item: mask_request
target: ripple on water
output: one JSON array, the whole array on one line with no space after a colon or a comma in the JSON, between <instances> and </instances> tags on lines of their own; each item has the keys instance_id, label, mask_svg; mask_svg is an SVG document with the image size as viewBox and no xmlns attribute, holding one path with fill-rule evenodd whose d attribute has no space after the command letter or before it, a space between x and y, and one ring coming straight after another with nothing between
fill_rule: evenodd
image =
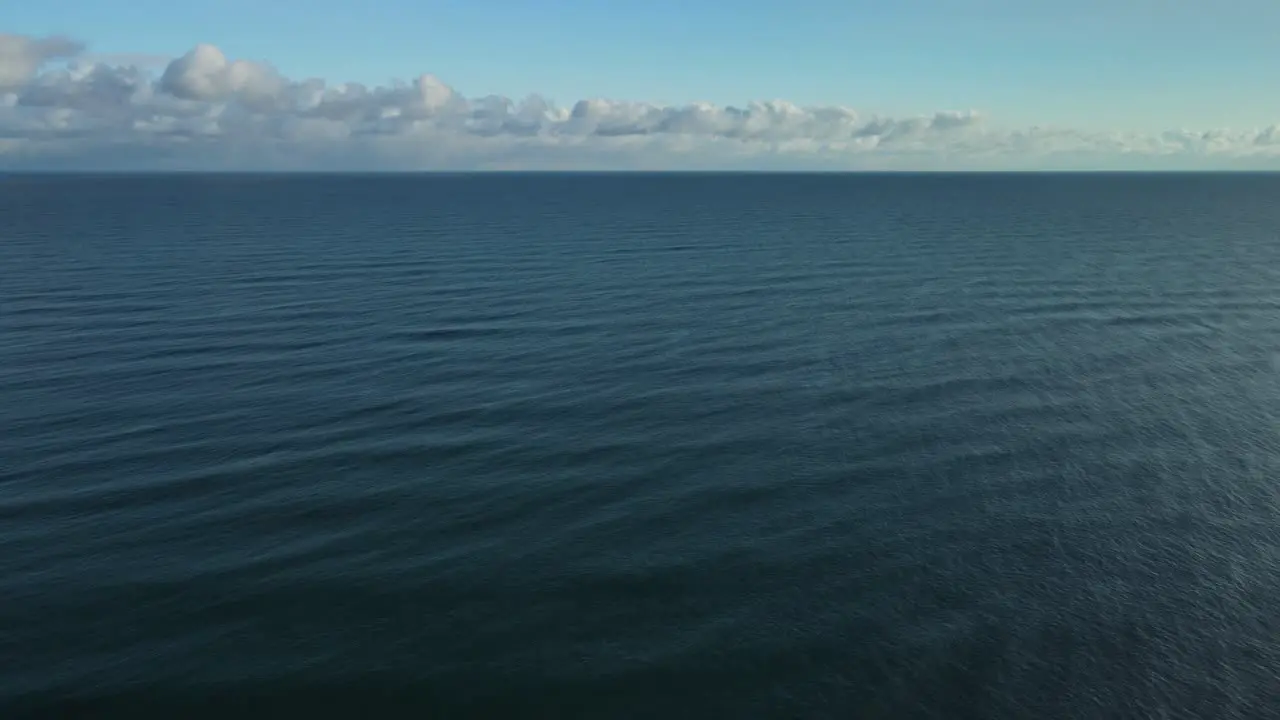
<instances>
[{"instance_id":1,"label":"ripple on water","mask_svg":"<svg viewBox=\"0 0 1280 720\"><path fill-rule=\"evenodd\" d=\"M506 177L54 179L6 183L0 215L19 218L0 251L0 626L8 629L1 703L152 693L179 701L216 693L331 708L356 698L366 713L382 698L450 713L649 716L655 714L900 717L1265 717L1280 659L1268 643L1280 581L1278 378L1274 179L1135 177Z\"/></svg>"}]
</instances>

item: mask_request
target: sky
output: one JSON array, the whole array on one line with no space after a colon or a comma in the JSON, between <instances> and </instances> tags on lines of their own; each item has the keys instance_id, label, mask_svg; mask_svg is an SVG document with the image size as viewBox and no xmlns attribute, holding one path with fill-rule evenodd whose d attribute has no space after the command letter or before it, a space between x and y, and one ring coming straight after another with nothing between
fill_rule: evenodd
<instances>
[{"instance_id":1,"label":"sky","mask_svg":"<svg viewBox=\"0 0 1280 720\"><path fill-rule=\"evenodd\" d=\"M1017 169L1280 168L1280 92L1280 4L1272 0L709 0L208 0L198 3L134 0L126 8L97 0L44 0L12 4L0 13L0 168L78 167L284 169Z\"/></svg>"}]
</instances>

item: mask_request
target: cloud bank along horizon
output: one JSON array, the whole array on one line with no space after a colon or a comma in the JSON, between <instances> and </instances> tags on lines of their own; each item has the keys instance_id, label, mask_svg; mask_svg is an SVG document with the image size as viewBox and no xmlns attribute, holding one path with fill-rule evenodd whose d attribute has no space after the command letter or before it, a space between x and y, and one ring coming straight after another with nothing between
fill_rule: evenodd
<instances>
[{"instance_id":1,"label":"cloud bank along horizon","mask_svg":"<svg viewBox=\"0 0 1280 720\"><path fill-rule=\"evenodd\" d=\"M706 103L667 107L633 100L585 99L563 108L535 94L519 100L497 96L467 98L431 74L380 87L285 78L265 62L228 58L213 44L198 45L157 72L146 67L93 59L81 43L68 38L0 34L0 169L418 170L579 169L942 169L1093 167L1280 165L1280 129L1088 133L1064 128L1009 129L991 125L980 112L944 110L925 116L898 118L863 115L849 107L800 107L785 101L756 101L737 108Z\"/></svg>"}]
</instances>

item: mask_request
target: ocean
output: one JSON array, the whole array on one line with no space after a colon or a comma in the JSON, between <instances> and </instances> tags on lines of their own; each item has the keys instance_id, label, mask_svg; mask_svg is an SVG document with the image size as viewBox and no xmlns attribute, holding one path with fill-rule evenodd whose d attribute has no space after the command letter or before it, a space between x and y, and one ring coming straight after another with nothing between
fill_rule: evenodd
<instances>
[{"instance_id":1,"label":"ocean","mask_svg":"<svg viewBox=\"0 0 1280 720\"><path fill-rule=\"evenodd\" d=\"M1274 713L1280 698L1280 175L1185 174L935 175L468 174L456 175L0 175L0 715L67 717L313 716L331 712L445 718L1255 718Z\"/></svg>"}]
</instances>

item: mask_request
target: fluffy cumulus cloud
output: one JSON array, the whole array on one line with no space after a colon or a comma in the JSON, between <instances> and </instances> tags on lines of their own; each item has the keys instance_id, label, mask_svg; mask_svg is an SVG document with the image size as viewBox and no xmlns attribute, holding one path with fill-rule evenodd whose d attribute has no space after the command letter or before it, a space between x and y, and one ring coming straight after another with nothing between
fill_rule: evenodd
<instances>
[{"instance_id":1,"label":"fluffy cumulus cloud","mask_svg":"<svg viewBox=\"0 0 1280 720\"><path fill-rule=\"evenodd\" d=\"M84 54L84 47L71 39L0 35L0 169L248 169L329 170L604 169L870 169L1086 166L1103 158L1263 160L1280 157L1280 130L1172 132L1147 135L1087 133L1061 129L1002 129L972 111L942 111L920 117L873 117L845 107L800 107L784 101L753 102L737 107L698 104L670 106L611 99L585 99L563 108L542 98L466 97L434 75L380 87L286 78L264 62L229 58L215 45L202 44L166 64Z\"/></svg>"}]
</instances>

